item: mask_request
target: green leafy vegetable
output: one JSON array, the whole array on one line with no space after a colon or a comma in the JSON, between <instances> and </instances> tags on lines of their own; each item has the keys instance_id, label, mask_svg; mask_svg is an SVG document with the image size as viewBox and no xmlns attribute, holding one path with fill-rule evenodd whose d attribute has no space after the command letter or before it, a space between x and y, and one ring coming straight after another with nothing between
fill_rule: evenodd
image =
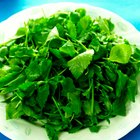
<instances>
[{"instance_id":1,"label":"green leafy vegetable","mask_svg":"<svg viewBox=\"0 0 140 140\"><path fill-rule=\"evenodd\" d=\"M18 29L14 37L10 40L0 45L0 95L4 96L6 105L6 119L16 119L21 118L37 125L38 124L46 129L48 136L50 140L58 140L60 132L66 131L70 133L74 133L84 128L88 128L92 132L98 132L102 127L100 122L105 121L110 122L110 118L118 115L127 116L128 108L131 102L135 102L135 98L138 91L137 75L140 73L140 50L134 44L130 44L129 41L115 34L115 26L110 19L99 17L93 19L87 14L85 8L79 8L73 11L59 11L48 17L43 17L36 19L31 19L22 27Z\"/></svg>"},{"instance_id":2,"label":"green leafy vegetable","mask_svg":"<svg viewBox=\"0 0 140 140\"><path fill-rule=\"evenodd\" d=\"M63 46L59 48L60 52L61 52L69 56L74 57L76 52L76 51L73 44L69 39Z\"/></svg>"},{"instance_id":3,"label":"green leafy vegetable","mask_svg":"<svg viewBox=\"0 0 140 140\"><path fill-rule=\"evenodd\" d=\"M94 51L92 50L87 50L87 51L80 54L75 57L69 61L68 62L68 66L70 70L76 79L77 79L81 76L84 71L88 66L90 63L92 59L92 57L94 53Z\"/></svg>"},{"instance_id":4,"label":"green leafy vegetable","mask_svg":"<svg viewBox=\"0 0 140 140\"><path fill-rule=\"evenodd\" d=\"M132 55L132 49L130 45L124 44L117 44L119 45L115 45L114 48L113 46L111 50L109 59L112 61L125 64L126 62L127 64L129 60L131 55Z\"/></svg>"},{"instance_id":5,"label":"green leafy vegetable","mask_svg":"<svg viewBox=\"0 0 140 140\"><path fill-rule=\"evenodd\" d=\"M76 27L74 23L70 20L68 21L66 26L67 26L68 33L70 37L70 38L75 39L76 39L77 35Z\"/></svg>"},{"instance_id":6,"label":"green leafy vegetable","mask_svg":"<svg viewBox=\"0 0 140 140\"><path fill-rule=\"evenodd\" d=\"M49 85L47 84L48 85L44 84L46 85L41 86L38 88L37 101L40 107L43 108L48 98L49 94Z\"/></svg>"},{"instance_id":7,"label":"green leafy vegetable","mask_svg":"<svg viewBox=\"0 0 140 140\"><path fill-rule=\"evenodd\" d=\"M118 70L117 73L118 71L118 78L116 82L116 96L119 97L124 91L123 92L125 85L126 87L126 83L128 79L127 75L122 73L122 72Z\"/></svg>"}]
</instances>

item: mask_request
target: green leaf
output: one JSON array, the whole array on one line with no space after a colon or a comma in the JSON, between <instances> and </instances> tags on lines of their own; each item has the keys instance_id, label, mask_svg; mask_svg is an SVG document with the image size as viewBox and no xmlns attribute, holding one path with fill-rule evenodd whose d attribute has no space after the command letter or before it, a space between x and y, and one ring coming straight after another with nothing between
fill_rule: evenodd
<instances>
[{"instance_id":1,"label":"green leaf","mask_svg":"<svg viewBox=\"0 0 140 140\"><path fill-rule=\"evenodd\" d=\"M104 79L102 68L98 65L96 64L94 65L93 66L94 74L96 75L99 80L103 81Z\"/></svg>"},{"instance_id":2,"label":"green leaf","mask_svg":"<svg viewBox=\"0 0 140 140\"><path fill-rule=\"evenodd\" d=\"M29 90L29 87L30 89L33 84L34 86L34 82L29 82L31 81L27 82L26 82L22 84L18 87L20 90L25 91Z\"/></svg>"},{"instance_id":3,"label":"green leaf","mask_svg":"<svg viewBox=\"0 0 140 140\"><path fill-rule=\"evenodd\" d=\"M91 116L93 115L93 110L91 110L91 100L88 100L84 101L83 105L83 109L86 115Z\"/></svg>"},{"instance_id":4,"label":"green leaf","mask_svg":"<svg viewBox=\"0 0 140 140\"><path fill-rule=\"evenodd\" d=\"M57 76L55 76L50 79L49 78L50 90L51 94L54 95L58 86L58 85L63 78L63 76L55 75Z\"/></svg>"},{"instance_id":5,"label":"green leaf","mask_svg":"<svg viewBox=\"0 0 140 140\"><path fill-rule=\"evenodd\" d=\"M18 86L20 87L18 87L20 91L22 91L24 94L24 96L30 97L33 93L35 89L35 85L36 86L34 82L32 82L28 81L20 85Z\"/></svg>"},{"instance_id":6,"label":"green leaf","mask_svg":"<svg viewBox=\"0 0 140 140\"><path fill-rule=\"evenodd\" d=\"M23 100L23 99L25 96L25 94L21 91L17 89L17 91L13 93L21 100Z\"/></svg>"},{"instance_id":7,"label":"green leaf","mask_svg":"<svg viewBox=\"0 0 140 140\"><path fill-rule=\"evenodd\" d=\"M5 75L5 76L0 78L0 88L1 88L5 85L9 83L11 81L15 79L18 75L18 73L16 72L11 72L13 73L9 73Z\"/></svg>"},{"instance_id":8,"label":"green leaf","mask_svg":"<svg viewBox=\"0 0 140 140\"><path fill-rule=\"evenodd\" d=\"M22 36L26 35L27 30L26 32L27 29L25 27L21 27L17 30L16 35L17 36Z\"/></svg>"},{"instance_id":9,"label":"green leaf","mask_svg":"<svg viewBox=\"0 0 140 140\"><path fill-rule=\"evenodd\" d=\"M20 27L17 31L15 35L15 36L12 37L12 40L20 38L24 36L26 36L27 32L27 28L25 27Z\"/></svg>"},{"instance_id":10,"label":"green leaf","mask_svg":"<svg viewBox=\"0 0 140 140\"><path fill-rule=\"evenodd\" d=\"M64 81L63 79L61 83L63 88L63 92L72 92L76 90L73 80L69 77L65 78Z\"/></svg>"},{"instance_id":11,"label":"green leaf","mask_svg":"<svg viewBox=\"0 0 140 140\"><path fill-rule=\"evenodd\" d=\"M119 63L124 64L128 63L130 58L132 54L132 50L130 45L124 44L120 44L113 46L110 53L109 60L114 62L118 62Z\"/></svg>"},{"instance_id":12,"label":"green leaf","mask_svg":"<svg viewBox=\"0 0 140 140\"><path fill-rule=\"evenodd\" d=\"M5 76L9 73L7 72L10 72L11 68L7 65L3 65L1 66L0 67L0 78Z\"/></svg>"},{"instance_id":13,"label":"green leaf","mask_svg":"<svg viewBox=\"0 0 140 140\"><path fill-rule=\"evenodd\" d=\"M90 99L90 90L92 89L88 88L87 90L82 93L82 95L86 97L88 99Z\"/></svg>"},{"instance_id":14,"label":"green leaf","mask_svg":"<svg viewBox=\"0 0 140 140\"><path fill-rule=\"evenodd\" d=\"M65 116L70 117L72 115L72 111L73 112L78 115L81 111L81 107L80 98L79 96L80 92L78 91L77 90L72 79L68 77L66 78L62 81L63 92L62 90L62 95L67 97L67 98L69 102L66 107L65 109L64 107L65 112Z\"/></svg>"},{"instance_id":15,"label":"green leaf","mask_svg":"<svg viewBox=\"0 0 140 140\"><path fill-rule=\"evenodd\" d=\"M99 132L99 131L101 128L102 127L98 125L94 125L88 128L91 130L89 131L94 132Z\"/></svg>"},{"instance_id":16,"label":"green leaf","mask_svg":"<svg viewBox=\"0 0 140 140\"><path fill-rule=\"evenodd\" d=\"M35 80L40 77L41 73L39 65L38 59L34 59L36 60L32 60L29 65L25 70L26 75L28 79L28 80L32 81Z\"/></svg>"},{"instance_id":17,"label":"green leaf","mask_svg":"<svg viewBox=\"0 0 140 140\"><path fill-rule=\"evenodd\" d=\"M71 133L75 133L79 131L81 128L82 130L82 125L78 125L80 126L74 126L74 127L69 129L68 132Z\"/></svg>"},{"instance_id":18,"label":"green leaf","mask_svg":"<svg viewBox=\"0 0 140 140\"><path fill-rule=\"evenodd\" d=\"M69 39L63 46L59 48L60 52L72 57L74 57L76 52L76 51L73 44Z\"/></svg>"},{"instance_id":19,"label":"green leaf","mask_svg":"<svg viewBox=\"0 0 140 140\"><path fill-rule=\"evenodd\" d=\"M6 119L17 119L21 117L24 113L22 109L22 104L20 102L16 101L15 101L13 102L12 102L6 105Z\"/></svg>"},{"instance_id":20,"label":"green leaf","mask_svg":"<svg viewBox=\"0 0 140 140\"><path fill-rule=\"evenodd\" d=\"M74 11L80 14L80 17L84 17L86 14L86 10L83 8L79 8Z\"/></svg>"},{"instance_id":21,"label":"green leaf","mask_svg":"<svg viewBox=\"0 0 140 140\"><path fill-rule=\"evenodd\" d=\"M80 19L80 14L77 12L71 12L70 14L70 18L72 22L76 24Z\"/></svg>"},{"instance_id":22,"label":"green leaf","mask_svg":"<svg viewBox=\"0 0 140 140\"><path fill-rule=\"evenodd\" d=\"M24 104L28 106L32 107L32 110L34 107L37 112L38 105L37 104L36 97L34 96L31 97L27 99L29 100L23 100L26 102ZM26 98L25 97L25 99L26 99ZM40 109L40 108L39 107L39 109Z\"/></svg>"},{"instance_id":23,"label":"green leaf","mask_svg":"<svg viewBox=\"0 0 140 140\"><path fill-rule=\"evenodd\" d=\"M83 34L81 33L85 32L85 30L87 30L92 22L91 17L89 16L83 16L79 21L77 25L78 32L77 30L78 34Z\"/></svg>"},{"instance_id":24,"label":"green leaf","mask_svg":"<svg viewBox=\"0 0 140 140\"><path fill-rule=\"evenodd\" d=\"M41 108L43 108L47 100L50 93L49 90L49 85L47 84L45 84L41 86L38 88L37 98L36 98L38 103Z\"/></svg>"},{"instance_id":25,"label":"green leaf","mask_svg":"<svg viewBox=\"0 0 140 140\"><path fill-rule=\"evenodd\" d=\"M52 61L49 59L42 59L40 63L39 62L40 71L42 78L46 80L50 77L49 76L52 66Z\"/></svg>"},{"instance_id":26,"label":"green leaf","mask_svg":"<svg viewBox=\"0 0 140 140\"><path fill-rule=\"evenodd\" d=\"M65 118L70 118L71 117L73 113L72 108L67 105L68 106L64 106L63 109L65 113Z\"/></svg>"},{"instance_id":27,"label":"green leaf","mask_svg":"<svg viewBox=\"0 0 140 140\"><path fill-rule=\"evenodd\" d=\"M24 106L23 104L22 109L25 115L30 116L34 118L37 118L36 114L34 112L29 106L25 105Z\"/></svg>"},{"instance_id":28,"label":"green leaf","mask_svg":"<svg viewBox=\"0 0 140 140\"><path fill-rule=\"evenodd\" d=\"M81 106L80 95L79 97L80 93L79 91L74 91L76 92L69 92L67 93L67 97L69 102L68 105L71 109L72 111L75 115L79 115L81 112Z\"/></svg>"},{"instance_id":29,"label":"green leaf","mask_svg":"<svg viewBox=\"0 0 140 140\"><path fill-rule=\"evenodd\" d=\"M101 90L102 96L101 94L102 98L102 101L105 107L107 112L108 112L112 109L112 105L110 101L109 97L107 93L109 92L105 91L105 89L103 89ZM104 87L103 85L102 87Z\"/></svg>"},{"instance_id":30,"label":"green leaf","mask_svg":"<svg viewBox=\"0 0 140 140\"><path fill-rule=\"evenodd\" d=\"M58 49L54 49L50 48L50 52L57 58L60 59L64 58L63 57L59 50Z\"/></svg>"},{"instance_id":31,"label":"green leaf","mask_svg":"<svg viewBox=\"0 0 140 140\"><path fill-rule=\"evenodd\" d=\"M94 111L95 109L95 114L98 114L102 112L101 108L98 102L95 100L94 105L95 103L94 107L95 105Z\"/></svg>"},{"instance_id":32,"label":"green leaf","mask_svg":"<svg viewBox=\"0 0 140 140\"><path fill-rule=\"evenodd\" d=\"M140 57L140 49L138 48L134 48L134 53L132 55L135 59L139 59Z\"/></svg>"},{"instance_id":33,"label":"green leaf","mask_svg":"<svg viewBox=\"0 0 140 140\"><path fill-rule=\"evenodd\" d=\"M88 50L78 55L69 61L68 60L68 65L69 69L75 78L78 79L83 73L86 68L87 68L91 61L93 56L94 52L93 50Z\"/></svg>"},{"instance_id":34,"label":"green leaf","mask_svg":"<svg viewBox=\"0 0 140 140\"><path fill-rule=\"evenodd\" d=\"M105 71L107 79L112 82L116 82L117 76L117 71L115 70L110 66L105 65L107 66L105 66Z\"/></svg>"},{"instance_id":35,"label":"green leaf","mask_svg":"<svg viewBox=\"0 0 140 140\"><path fill-rule=\"evenodd\" d=\"M69 37L75 40L77 36L77 33L75 24L70 20L68 20L67 25L66 25Z\"/></svg>"},{"instance_id":36,"label":"green leaf","mask_svg":"<svg viewBox=\"0 0 140 140\"><path fill-rule=\"evenodd\" d=\"M48 45L46 46L50 48L49 49L51 48L56 49L60 48L62 45L62 40L60 39L63 39L59 36L56 36L56 37L49 41Z\"/></svg>"},{"instance_id":37,"label":"green leaf","mask_svg":"<svg viewBox=\"0 0 140 140\"><path fill-rule=\"evenodd\" d=\"M89 48L94 50L95 52L93 60L94 59L95 60L102 59L103 57L107 57L105 55L107 54L107 50L106 46L102 45L100 42L99 37L98 39L97 35L93 34L95 35L91 35L94 36L90 44L89 43Z\"/></svg>"},{"instance_id":38,"label":"green leaf","mask_svg":"<svg viewBox=\"0 0 140 140\"><path fill-rule=\"evenodd\" d=\"M118 73L118 77L116 81L116 96L119 97L120 97L122 93L123 93L126 86L126 83L128 79L128 77L125 73L124 75L119 69L117 72Z\"/></svg>"},{"instance_id":39,"label":"green leaf","mask_svg":"<svg viewBox=\"0 0 140 140\"><path fill-rule=\"evenodd\" d=\"M22 74L21 74L13 80L9 82L9 83L5 85L5 89L4 87L1 93L4 94L12 92L17 89L19 85L25 82L25 76Z\"/></svg>"},{"instance_id":40,"label":"green leaf","mask_svg":"<svg viewBox=\"0 0 140 140\"><path fill-rule=\"evenodd\" d=\"M101 46L100 42L96 35L94 33L93 36L94 36L89 45L89 48L91 48L95 50L97 52L98 52Z\"/></svg>"},{"instance_id":41,"label":"green leaf","mask_svg":"<svg viewBox=\"0 0 140 140\"><path fill-rule=\"evenodd\" d=\"M135 80L130 79L127 81L126 90L126 94L129 100L135 102L135 97L138 92L137 83L137 81Z\"/></svg>"},{"instance_id":42,"label":"green leaf","mask_svg":"<svg viewBox=\"0 0 140 140\"><path fill-rule=\"evenodd\" d=\"M56 26L60 37L64 38L65 36L65 30L63 25L59 24L56 25Z\"/></svg>"},{"instance_id":43,"label":"green leaf","mask_svg":"<svg viewBox=\"0 0 140 140\"><path fill-rule=\"evenodd\" d=\"M50 41L51 40L56 39L59 35L59 31L58 33L57 27L54 27L49 33L47 37L46 42Z\"/></svg>"},{"instance_id":44,"label":"green leaf","mask_svg":"<svg viewBox=\"0 0 140 140\"><path fill-rule=\"evenodd\" d=\"M106 18L106 22L107 21L110 32L114 30L115 26L111 21L110 18L108 21Z\"/></svg>"},{"instance_id":45,"label":"green leaf","mask_svg":"<svg viewBox=\"0 0 140 140\"><path fill-rule=\"evenodd\" d=\"M16 51L18 51L20 49L18 45L16 44L15 44L11 46L9 50L9 55L11 56L15 56Z\"/></svg>"},{"instance_id":46,"label":"green leaf","mask_svg":"<svg viewBox=\"0 0 140 140\"><path fill-rule=\"evenodd\" d=\"M126 98L125 97L126 95L123 96L119 98L115 98L117 99L113 102L112 106L114 116L115 115L126 116Z\"/></svg>"},{"instance_id":47,"label":"green leaf","mask_svg":"<svg viewBox=\"0 0 140 140\"><path fill-rule=\"evenodd\" d=\"M48 54L48 48L46 47L42 47L41 49L40 47L38 53L40 57L46 57Z\"/></svg>"},{"instance_id":48,"label":"green leaf","mask_svg":"<svg viewBox=\"0 0 140 140\"><path fill-rule=\"evenodd\" d=\"M48 124L45 125L45 126L49 139L50 140L58 140L58 136L59 132L56 131L53 126L52 126Z\"/></svg>"},{"instance_id":49,"label":"green leaf","mask_svg":"<svg viewBox=\"0 0 140 140\"><path fill-rule=\"evenodd\" d=\"M25 47L19 46L18 45L18 49L14 52L14 56L20 58L27 57L27 58L35 56L35 53L33 49Z\"/></svg>"},{"instance_id":50,"label":"green leaf","mask_svg":"<svg viewBox=\"0 0 140 140\"><path fill-rule=\"evenodd\" d=\"M8 48L4 46L5 47L0 47L0 57L3 57L7 55L8 53Z\"/></svg>"},{"instance_id":51,"label":"green leaf","mask_svg":"<svg viewBox=\"0 0 140 140\"><path fill-rule=\"evenodd\" d=\"M100 17L98 19L99 26L101 30L101 31L105 32L110 33L110 30L107 20Z\"/></svg>"}]
</instances>

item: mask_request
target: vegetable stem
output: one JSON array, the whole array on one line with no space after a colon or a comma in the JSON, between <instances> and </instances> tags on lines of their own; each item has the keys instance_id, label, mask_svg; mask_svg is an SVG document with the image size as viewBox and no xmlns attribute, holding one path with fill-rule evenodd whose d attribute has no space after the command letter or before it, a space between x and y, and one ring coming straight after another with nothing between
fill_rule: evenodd
<instances>
[{"instance_id":1,"label":"vegetable stem","mask_svg":"<svg viewBox=\"0 0 140 140\"><path fill-rule=\"evenodd\" d=\"M53 96L52 95L52 99L60 115L62 119L63 122L64 118L64 117L61 111L57 102Z\"/></svg>"},{"instance_id":2,"label":"vegetable stem","mask_svg":"<svg viewBox=\"0 0 140 140\"><path fill-rule=\"evenodd\" d=\"M85 51L88 49L84 46L86 45L84 45L78 40L75 41L81 46L84 51Z\"/></svg>"}]
</instances>

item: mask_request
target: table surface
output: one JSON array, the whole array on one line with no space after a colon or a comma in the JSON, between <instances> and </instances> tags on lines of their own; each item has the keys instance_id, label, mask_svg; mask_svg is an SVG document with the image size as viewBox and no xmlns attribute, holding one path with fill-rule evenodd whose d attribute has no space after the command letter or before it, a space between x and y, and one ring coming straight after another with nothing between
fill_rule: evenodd
<instances>
[{"instance_id":1,"label":"table surface","mask_svg":"<svg viewBox=\"0 0 140 140\"><path fill-rule=\"evenodd\" d=\"M35 6L43 4L61 2L67 2L86 3L95 6L101 7L111 11L119 15L123 18L128 21L133 25L134 25L136 29L140 31L140 10L139 6L140 4L140 0L100 0L96 1L88 0L89 1L85 0L79 1L81 0L46 0L10 0L0 0L0 21L1 23L4 19L5 20L12 15L22 10ZM137 126L139 127L137 127L128 134L119 140L140 140L140 125ZM8 138L1 133L0 134L0 140L9 140Z\"/></svg>"}]
</instances>

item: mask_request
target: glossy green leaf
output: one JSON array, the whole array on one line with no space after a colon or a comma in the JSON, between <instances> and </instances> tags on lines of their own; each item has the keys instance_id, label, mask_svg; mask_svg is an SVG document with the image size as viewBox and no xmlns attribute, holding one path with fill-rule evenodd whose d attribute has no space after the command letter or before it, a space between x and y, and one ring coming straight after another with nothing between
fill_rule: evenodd
<instances>
[{"instance_id":1,"label":"glossy green leaf","mask_svg":"<svg viewBox=\"0 0 140 140\"><path fill-rule=\"evenodd\" d=\"M74 47L74 45L69 39L63 46L59 48L60 52L72 57L74 57L76 53L76 51Z\"/></svg>"},{"instance_id":2,"label":"glossy green leaf","mask_svg":"<svg viewBox=\"0 0 140 140\"><path fill-rule=\"evenodd\" d=\"M69 69L75 78L78 79L83 73L86 68L87 68L91 61L93 56L94 52L93 50L87 50L87 51L80 54L75 57L69 61L68 60L68 65Z\"/></svg>"},{"instance_id":3,"label":"glossy green leaf","mask_svg":"<svg viewBox=\"0 0 140 140\"><path fill-rule=\"evenodd\" d=\"M132 54L132 50L130 45L122 44L117 44L119 45L114 45L116 46L112 47L109 58L110 61L117 62L123 64L125 64L129 62L130 58L130 57Z\"/></svg>"}]
</instances>

